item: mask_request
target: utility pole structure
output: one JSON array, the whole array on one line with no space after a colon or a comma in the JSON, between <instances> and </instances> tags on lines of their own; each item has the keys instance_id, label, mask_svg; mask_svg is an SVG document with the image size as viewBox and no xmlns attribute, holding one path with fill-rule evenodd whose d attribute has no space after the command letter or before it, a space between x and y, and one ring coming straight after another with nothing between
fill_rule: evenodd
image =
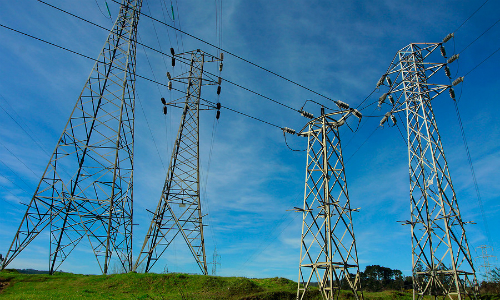
<instances>
[{"instance_id":1,"label":"utility pole structure","mask_svg":"<svg viewBox=\"0 0 500 300\"><path fill-rule=\"evenodd\" d=\"M301 245L297 299L307 299L307 292L311 285L311 281L315 278L318 284L319 290L323 298L329 300L338 299L341 287L351 289L355 299L360 300L364 298L361 290L359 266L351 212L359 209L351 209L348 192L340 139L339 129L352 114L361 119L359 111L352 109L345 103L337 101L340 110L332 113L325 114L323 106L321 110L321 116L315 118L309 113L302 111L302 115L312 119L297 135L308 137L306 174L304 200L303 208L294 208L298 212L302 212L302 224ZM295 130L284 128L284 132L294 134Z\"/></svg>"},{"instance_id":2,"label":"utility pole structure","mask_svg":"<svg viewBox=\"0 0 500 300\"><path fill-rule=\"evenodd\" d=\"M481 249L481 255L476 258L482 258L482 265L479 266L478 269L483 269L484 276L488 282L490 281L491 277L491 265L488 258L492 258L496 257L488 253L488 249L492 249L492 248L486 245L482 245L476 248L477 249Z\"/></svg>"},{"instance_id":3,"label":"utility pole structure","mask_svg":"<svg viewBox=\"0 0 500 300\"><path fill-rule=\"evenodd\" d=\"M174 78L168 73L169 82L168 87L172 90L172 81L188 84L185 97L179 99L169 103L162 101L166 105L183 108L183 111L177 136L173 149L167 174L161 196L147 233L139 256L134 266L134 270L145 262L145 272L149 272L174 239L180 232L204 276L208 273L206 258L203 227L203 218L200 197L199 119L200 105L201 89L202 85L218 85L217 94L220 94L220 88L221 78L212 78L204 73L204 63L209 62L218 62L220 72L222 68L223 55L216 57L199 50L176 54L171 47L173 66L176 59L189 65L190 69L187 73ZM214 109L210 104L205 109ZM215 108L220 109L220 104Z\"/></svg>"},{"instance_id":4,"label":"utility pole structure","mask_svg":"<svg viewBox=\"0 0 500 300\"><path fill-rule=\"evenodd\" d=\"M221 256L217 254L217 250L215 247L213 255L213 260L211 264L212 264L212 273L210 273L214 276L216 276L217 272L217 265L221 266L220 259Z\"/></svg>"},{"instance_id":5,"label":"utility pole structure","mask_svg":"<svg viewBox=\"0 0 500 300\"><path fill-rule=\"evenodd\" d=\"M3 270L40 233L48 226L50 230L50 249L49 272L53 274L82 239L87 236L102 272L107 275L113 254L125 271L132 268L133 164L136 65L136 45L137 27L142 0L123 0L117 18L100 54L82 91L32 198L2 265Z\"/></svg>"},{"instance_id":6,"label":"utility pole structure","mask_svg":"<svg viewBox=\"0 0 500 300\"><path fill-rule=\"evenodd\" d=\"M389 99L390 111L385 115L379 125L386 123L390 117L396 126L395 114L402 111L406 112L407 140L408 144L411 212L411 220L404 223L411 226L412 252L413 299L424 299L425 295L432 295L436 299L476 299L478 286L465 231L465 223L461 217L456 196L431 103L433 99L445 91L449 91L451 97L455 102L455 95L453 87L463 81L463 76L452 82L448 65L458 58L458 54L447 58L443 44L453 36L449 35L440 43L413 43L399 50L387 71L377 83L377 87L387 85L390 89L379 98L379 107ZM445 63L437 63L431 60L439 51L445 59ZM436 84L431 81L446 80L450 84Z\"/></svg>"}]
</instances>

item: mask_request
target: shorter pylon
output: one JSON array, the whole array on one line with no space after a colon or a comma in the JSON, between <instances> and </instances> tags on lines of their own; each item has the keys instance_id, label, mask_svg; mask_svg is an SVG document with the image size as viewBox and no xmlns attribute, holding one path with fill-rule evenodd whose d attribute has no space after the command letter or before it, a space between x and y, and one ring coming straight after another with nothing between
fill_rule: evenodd
<instances>
[{"instance_id":1,"label":"shorter pylon","mask_svg":"<svg viewBox=\"0 0 500 300\"><path fill-rule=\"evenodd\" d=\"M349 108L346 103L338 102L339 111L326 114L321 108L321 116L313 118L297 135L308 137L307 159L304 202L303 208L295 208L303 214L297 299L307 299L306 293L309 289L314 276L323 299L338 299L341 287L353 291L354 299L363 299L355 238L351 213L358 209L351 209L348 193L340 140L339 127L343 125L351 114L361 117L359 111ZM311 117L313 115L302 113Z\"/></svg>"},{"instance_id":2,"label":"shorter pylon","mask_svg":"<svg viewBox=\"0 0 500 300\"><path fill-rule=\"evenodd\" d=\"M145 263L145 272L149 272L178 234L182 236L200 269L204 275L208 273L203 232L204 228L200 196L199 147L199 118L201 89L202 85L218 85L217 94L220 94L221 78L212 78L204 73L204 63L209 62L217 62L221 71L223 55L216 57L199 50L177 54L171 49L173 56L171 65L175 66L175 60L188 64L190 68L187 73L174 77L167 73L169 89L172 89L172 81L186 84L187 88L184 103L178 100L163 104L175 107L183 107L183 111L167 174L162 193L155 212L153 212L152 220L139 256L134 267L134 271L143 263ZM220 109L220 104L215 107L209 107L209 109Z\"/></svg>"}]
</instances>

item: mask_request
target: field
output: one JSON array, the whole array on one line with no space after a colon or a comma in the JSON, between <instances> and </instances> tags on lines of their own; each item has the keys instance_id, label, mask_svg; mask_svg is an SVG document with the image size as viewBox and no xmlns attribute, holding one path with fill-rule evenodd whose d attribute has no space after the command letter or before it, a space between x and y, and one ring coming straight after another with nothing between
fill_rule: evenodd
<instances>
[{"instance_id":1,"label":"field","mask_svg":"<svg viewBox=\"0 0 500 300\"><path fill-rule=\"evenodd\" d=\"M5 270L0 273L0 299L62 299L66 300L75 299L144 299L173 300L196 299L259 300L295 299L297 284L290 280L282 278L252 279L237 277L221 277L181 274L177 273L169 274L142 274L134 273L111 275L83 275L64 273L54 275L26 274L21 274L16 271ZM365 292L363 297L367 300L387 300L391 299L404 300L412 300L412 294L393 291L385 291L374 293ZM321 298L317 290L312 290L307 298L313 300ZM353 299L352 295L346 291L342 291L340 299ZM500 299L497 297L489 298L484 299Z\"/></svg>"}]
</instances>

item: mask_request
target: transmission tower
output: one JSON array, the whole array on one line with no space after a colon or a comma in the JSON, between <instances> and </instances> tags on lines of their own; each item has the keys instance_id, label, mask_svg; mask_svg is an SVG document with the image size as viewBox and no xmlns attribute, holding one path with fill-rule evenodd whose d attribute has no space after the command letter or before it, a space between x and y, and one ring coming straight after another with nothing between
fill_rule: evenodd
<instances>
[{"instance_id":1,"label":"transmission tower","mask_svg":"<svg viewBox=\"0 0 500 300\"><path fill-rule=\"evenodd\" d=\"M338 299L341 287L352 289L355 299L363 299L361 287L356 245L351 212L358 209L351 209L348 193L339 133L339 127L344 124L349 116L353 114L361 119L361 114L356 110L352 109L345 103L338 101L339 111L326 114L321 107L321 116L315 118L309 113L302 111L302 115L312 119L297 135L308 138L306 177L305 185L304 204L303 208L295 208L295 210L302 213L303 220L302 224L301 245L297 299L307 299L307 292L311 286L311 282L315 277L323 299ZM284 131L293 134L295 131L285 127Z\"/></svg>"},{"instance_id":2,"label":"transmission tower","mask_svg":"<svg viewBox=\"0 0 500 300\"><path fill-rule=\"evenodd\" d=\"M169 82L168 87L172 89L172 81L180 82L187 84L186 96L167 104L163 98L164 104L175 107L184 107L177 136L173 149L167 174L162 193L138 258L135 264L135 270L140 264L145 263L145 272L149 272L154 265L180 232L203 274L207 275L207 266L203 231L202 210L200 200L199 142L199 113L201 109L213 109L212 104L205 104L200 108L201 85L218 85L216 94L220 94L220 87L221 79L208 76L204 71L204 63L209 62L218 62L220 72L222 68L223 55L216 57L199 50L178 54L171 49L173 56L172 65L175 65L175 59L190 65L189 71L174 78L168 73ZM219 115L220 104L217 104L217 119ZM166 105L163 111L166 113Z\"/></svg>"},{"instance_id":3,"label":"transmission tower","mask_svg":"<svg viewBox=\"0 0 500 300\"><path fill-rule=\"evenodd\" d=\"M483 270L484 275L487 281L491 281L491 265L489 261L490 258L494 258L496 257L488 253L488 249L493 249L489 246L485 245L480 246L475 249L481 249L481 255L476 258L481 259L482 259L482 264L478 268Z\"/></svg>"},{"instance_id":4,"label":"transmission tower","mask_svg":"<svg viewBox=\"0 0 500 300\"><path fill-rule=\"evenodd\" d=\"M112 256L116 256L124 270L130 270L132 265L132 214L133 164L136 51L137 26L142 0L124 0L121 5L118 17L89 76L32 198L2 265L2 270L41 232L49 225L50 231L50 250L49 273L54 273L80 241L86 236L89 241L102 272L107 274Z\"/></svg>"},{"instance_id":5,"label":"transmission tower","mask_svg":"<svg viewBox=\"0 0 500 300\"><path fill-rule=\"evenodd\" d=\"M217 265L221 266L220 260L221 256L217 254L217 250L215 247L213 255L213 260L211 264L212 264L212 270L211 274L214 276L216 276L217 272Z\"/></svg>"},{"instance_id":6,"label":"transmission tower","mask_svg":"<svg viewBox=\"0 0 500 300\"><path fill-rule=\"evenodd\" d=\"M390 116L395 126L397 120L394 114L401 111L406 111L407 140L409 163L411 211L411 220L405 222L411 226L412 244L413 299L423 299L425 295L431 295L437 298L462 299L467 298L476 299L477 281L465 232L465 223L461 217L455 192L452 183L440 136L431 103L434 98L447 90L455 102L453 86L459 84L464 78L459 78L451 83L451 75L448 65L458 58L458 54L447 58L443 43L452 37L448 36L442 43L413 43L399 50L387 71L378 82L376 86L387 85L390 89L379 98L379 107L389 100L390 111L385 115L379 125L386 123ZM435 84L438 80L447 81L451 84ZM444 59L438 56L439 51L445 59L444 63L435 63Z\"/></svg>"}]
</instances>

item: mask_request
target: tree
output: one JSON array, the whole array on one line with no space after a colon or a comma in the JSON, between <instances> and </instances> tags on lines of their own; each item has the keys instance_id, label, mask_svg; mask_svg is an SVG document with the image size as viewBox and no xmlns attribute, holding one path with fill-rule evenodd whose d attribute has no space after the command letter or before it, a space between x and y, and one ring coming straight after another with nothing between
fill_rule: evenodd
<instances>
[{"instance_id":1,"label":"tree","mask_svg":"<svg viewBox=\"0 0 500 300\"><path fill-rule=\"evenodd\" d=\"M500 268L498 267L496 267L490 271L489 275L491 279L492 282L500 284Z\"/></svg>"}]
</instances>

